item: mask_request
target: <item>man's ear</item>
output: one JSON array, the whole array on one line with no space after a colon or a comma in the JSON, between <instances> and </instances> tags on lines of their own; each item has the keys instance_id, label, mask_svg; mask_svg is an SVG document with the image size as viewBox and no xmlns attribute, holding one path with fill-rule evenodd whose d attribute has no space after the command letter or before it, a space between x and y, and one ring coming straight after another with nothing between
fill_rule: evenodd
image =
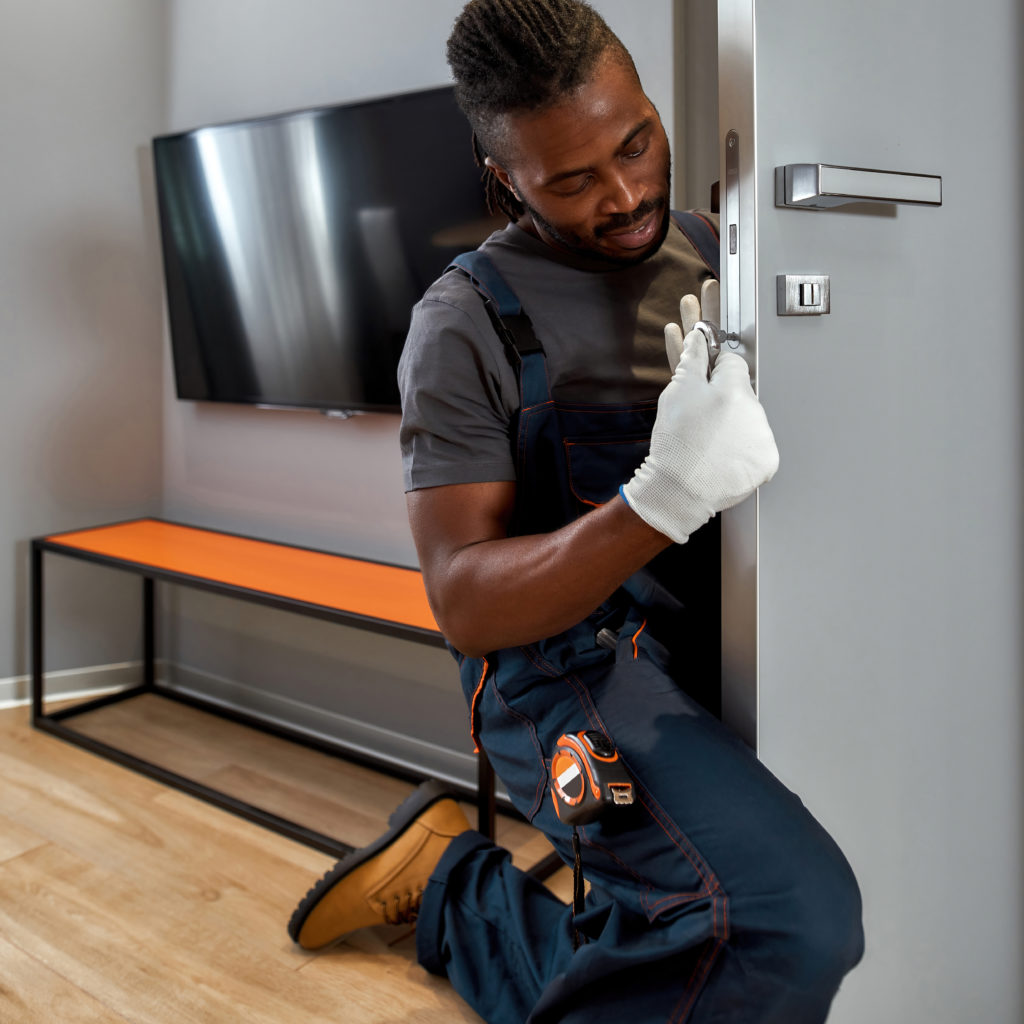
<instances>
[{"instance_id":1,"label":"man's ear","mask_svg":"<svg viewBox=\"0 0 1024 1024\"><path fill-rule=\"evenodd\" d=\"M520 198L517 193L509 172L504 168L493 160L490 156L486 156L484 161L485 165L494 175L500 183L518 199Z\"/></svg>"}]
</instances>

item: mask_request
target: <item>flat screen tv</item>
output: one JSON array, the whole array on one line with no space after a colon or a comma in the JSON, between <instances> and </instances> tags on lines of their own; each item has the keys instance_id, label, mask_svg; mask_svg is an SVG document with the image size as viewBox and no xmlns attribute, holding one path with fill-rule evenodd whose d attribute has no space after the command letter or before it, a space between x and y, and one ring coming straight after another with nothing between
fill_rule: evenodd
<instances>
[{"instance_id":1,"label":"flat screen tv","mask_svg":"<svg viewBox=\"0 0 1024 1024\"><path fill-rule=\"evenodd\" d=\"M414 303L457 253L475 247L497 224L486 213L479 171L473 162L469 128L448 86L366 101L287 113L158 137L152 142L176 393L181 399L317 409L328 412L398 411L396 368Z\"/></svg>"}]
</instances>

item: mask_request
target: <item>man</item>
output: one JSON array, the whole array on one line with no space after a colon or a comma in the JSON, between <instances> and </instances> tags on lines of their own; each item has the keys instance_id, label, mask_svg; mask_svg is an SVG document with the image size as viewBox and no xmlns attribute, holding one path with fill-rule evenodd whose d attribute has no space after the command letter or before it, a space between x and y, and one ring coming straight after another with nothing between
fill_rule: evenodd
<instances>
[{"instance_id":1,"label":"man","mask_svg":"<svg viewBox=\"0 0 1024 1024\"><path fill-rule=\"evenodd\" d=\"M860 899L851 871L831 839L743 745L689 695L701 653L719 641L703 633L692 559L707 521L769 480L778 465L774 439L740 356L723 354L709 376L707 344L692 323L718 301L713 269L670 216L668 140L626 50L595 12L577 0L470 0L455 25L447 48L460 104L470 119L490 198L512 221L481 246L533 325L524 346L510 353L470 276L453 270L432 286L416 309L402 364L403 443L410 518L432 607L461 667L473 731L518 807L572 863L572 830L560 822L549 793L551 753L560 734L590 729L609 739L631 774L637 800L579 828L582 868L592 888L578 916L509 862L506 853L471 829L455 802L434 784L422 787L393 815L388 833L333 867L299 904L289 932L304 948L319 948L362 926L417 917L417 948L421 964L447 977L488 1022L816 1022L824 1020L841 979L861 956Z\"/></svg>"}]
</instances>

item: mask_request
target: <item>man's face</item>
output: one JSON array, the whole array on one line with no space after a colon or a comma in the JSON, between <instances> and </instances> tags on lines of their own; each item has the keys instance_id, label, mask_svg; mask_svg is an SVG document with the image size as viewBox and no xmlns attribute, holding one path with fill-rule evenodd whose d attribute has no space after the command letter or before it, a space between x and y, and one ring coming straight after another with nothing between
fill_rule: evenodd
<instances>
[{"instance_id":1,"label":"man's face","mask_svg":"<svg viewBox=\"0 0 1024 1024\"><path fill-rule=\"evenodd\" d=\"M516 194L528 212L520 224L557 249L613 266L629 266L648 258L661 246L669 227L670 156L668 142L660 118L641 88L632 69L606 53L590 80L554 107L535 113L508 115L505 125L509 167L487 161L498 178Z\"/></svg>"}]
</instances>

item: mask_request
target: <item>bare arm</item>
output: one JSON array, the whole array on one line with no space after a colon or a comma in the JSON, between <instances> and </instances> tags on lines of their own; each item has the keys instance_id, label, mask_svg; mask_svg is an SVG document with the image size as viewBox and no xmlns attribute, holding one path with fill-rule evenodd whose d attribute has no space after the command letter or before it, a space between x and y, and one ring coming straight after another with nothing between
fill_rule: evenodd
<instances>
[{"instance_id":1,"label":"bare arm","mask_svg":"<svg viewBox=\"0 0 1024 1024\"><path fill-rule=\"evenodd\" d=\"M445 486L410 492L407 496L410 521L432 609L445 636L459 650L474 658L504 647L533 642L558 633L586 617L628 577L671 543L668 537L650 527L618 497L553 533L513 537L506 536L516 493L512 481Z\"/></svg>"}]
</instances>

